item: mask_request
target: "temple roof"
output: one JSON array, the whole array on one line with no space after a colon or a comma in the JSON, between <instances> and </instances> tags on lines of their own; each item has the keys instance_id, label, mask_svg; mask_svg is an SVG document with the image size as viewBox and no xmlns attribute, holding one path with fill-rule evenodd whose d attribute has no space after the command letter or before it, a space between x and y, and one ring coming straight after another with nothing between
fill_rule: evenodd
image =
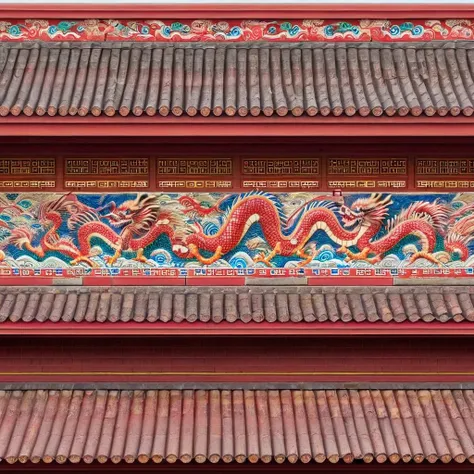
<instances>
[{"instance_id":1,"label":"temple roof","mask_svg":"<svg viewBox=\"0 0 474 474\"><path fill-rule=\"evenodd\" d=\"M176 115L201 116L315 115L416 115L473 115L474 109L474 44L463 42L393 43L309 43L283 44L245 43L236 45L205 43L190 44L136 43L105 42L99 43L0 43L0 115L89 115Z\"/></svg>"},{"instance_id":2,"label":"temple roof","mask_svg":"<svg viewBox=\"0 0 474 474\"><path fill-rule=\"evenodd\" d=\"M105 287L0 287L0 322L130 322L223 322L305 322L311 324L338 322L359 322L366 321L375 323L430 321L474 321L474 286L447 287L268 287Z\"/></svg>"},{"instance_id":3,"label":"temple roof","mask_svg":"<svg viewBox=\"0 0 474 474\"><path fill-rule=\"evenodd\" d=\"M176 462L234 461L293 462L353 461L361 458L366 462L430 461L474 461L474 392L470 390L198 390L108 390L37 390L22 391L0 391L0 457L10 463L31 461L36 462L107 462Z\"/></svg>"}]
</instances>

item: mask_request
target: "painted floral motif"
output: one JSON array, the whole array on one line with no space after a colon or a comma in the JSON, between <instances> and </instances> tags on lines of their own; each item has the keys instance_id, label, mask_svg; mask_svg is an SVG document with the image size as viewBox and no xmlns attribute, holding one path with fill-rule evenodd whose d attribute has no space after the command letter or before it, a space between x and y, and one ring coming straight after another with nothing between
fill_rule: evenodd
<instances>
[{"instance_id":1,"label":"painted floral motif","mask_svg":"<svg viewBox=\"0 0 474 474\"><path fill-rule=\"evenodd\" d=\"M0 41L25 41L29 40L52 41L92 41L90 40L100 41L105 40L107 25L99 20L91 19L93 20L71 21L25 20L21 22L0 22Z\"/></svg>"},{"instance_id":2,"label":"painted floral motif","mask_svg":"<svg viewBox=\"0 0 474 474\"><path fill-rule=\"evenodd\" d=\"M68 194L64 195L38 194L0 194L0 268L178 268L306 268L313 269L336 268L469 268L474 266L474 199L471 194L408 195L356 194L341 198L310 193L273 194L261 192L252 192L244 194L196 193L192 194Z\"/></svg>"},{"instance_id":3,"label":"painted floral motif","mask_svg":"<svg viewBox=\"0 0 474 474\"><path fill-rule=\"evenodd\" d=\"M28 20L0 21L0 41L21 41L30 40L53 41L169 41L178 42L211 41L236 42L243 41L326 41L332 42L343 41L418 41L470 39L474 38L474 26L472 21L464 19L442 20L427 20L418 22L379 20L343 21L318 20L280 21L247 20L243 21L207 20L181 21L141 20L103 20L93 19L77 21L71 20Z\"/></svg>"}]
</instances>

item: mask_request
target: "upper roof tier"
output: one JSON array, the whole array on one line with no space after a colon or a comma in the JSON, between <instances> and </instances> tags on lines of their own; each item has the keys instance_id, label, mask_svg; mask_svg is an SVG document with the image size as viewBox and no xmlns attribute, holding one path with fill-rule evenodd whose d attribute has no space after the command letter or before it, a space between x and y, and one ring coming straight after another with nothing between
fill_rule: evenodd
<instances>
[{"instance_id":1,"label":"upper roof tier","mask_svg":"<svg viewBox=\"0 0 474 474\"><path fill-rule=\"evenodd\" d=\"M242 116L251 115L336 116L427 115L472 115L474 111L474 43L467 42L389 43L245 43L233 44L211 43L0 43L0 115L80 115L163 115Z\"/></svg>"}]
</instances>

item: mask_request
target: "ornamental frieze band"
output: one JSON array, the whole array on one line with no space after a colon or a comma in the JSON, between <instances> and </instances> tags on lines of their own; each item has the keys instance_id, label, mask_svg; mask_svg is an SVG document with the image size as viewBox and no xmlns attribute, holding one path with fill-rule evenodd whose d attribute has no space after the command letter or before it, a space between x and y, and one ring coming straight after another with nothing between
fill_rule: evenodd
<instances>
[{"instance_id":1,"label":"ornamental frieze band","mask_svg":"<svg viewBox=\"0 0 474 474\"><path fill-rule=\"evenodd\" d=\"M238 193L222 192L168 193L18 193L0 194L0 268L62 269L79 266L91 268L205 268L210 267L234 269L261 268L295 269L299 268L320 269L467 268L473 265L474 218L472 197L469 193L449 194L400 194L372 193L332 195L310 192L282 192L253 191Z\"/></svg>"},{"instance_id":2,"label":"ornamental frieze band","mask_svg":"<svg viewBox=\"0 0 474 474\"><path fill-rule=\"evenodd\" d=\"M409 21L371 20L350 21L332 20L302 20L280 21L247 20L243 21L209 20L103 20L96 19L78 20L58 20L27 19L0 21L0 41L111 41L204 42L289 41L323 41L327 42L348 41L378 41L382 42L403 41L464 40L474 39L474 26L472 21L466 19Z\"/></svg>"}]
</instances>

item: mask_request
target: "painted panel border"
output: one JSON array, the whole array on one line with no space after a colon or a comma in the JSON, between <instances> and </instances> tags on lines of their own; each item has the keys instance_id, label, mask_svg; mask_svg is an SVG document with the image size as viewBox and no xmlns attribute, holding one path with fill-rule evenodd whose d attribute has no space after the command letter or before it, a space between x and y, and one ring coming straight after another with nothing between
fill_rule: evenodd
<instances>
[{"instance_id":1,"label":"painted panel border","mask_svg":"<svg viewBox=\"0 0 474 474\"><path fill-rule=\"evenodd\" d=\"M7 42L36 41L96 41L179 42L239 42L254 41L277 42L315 41L336 42L358 42L377 41L381 42L451 40L472 40L474 36L474 21L466 19L436 20L319 20L315 19L301 20L212 20L208 19L184 20L133 20L111 19L107 20L95 19L80 20L68 19L61 20L31 19L6 20L0 20L0 41Z\"/></svg>"}]
</instances>

